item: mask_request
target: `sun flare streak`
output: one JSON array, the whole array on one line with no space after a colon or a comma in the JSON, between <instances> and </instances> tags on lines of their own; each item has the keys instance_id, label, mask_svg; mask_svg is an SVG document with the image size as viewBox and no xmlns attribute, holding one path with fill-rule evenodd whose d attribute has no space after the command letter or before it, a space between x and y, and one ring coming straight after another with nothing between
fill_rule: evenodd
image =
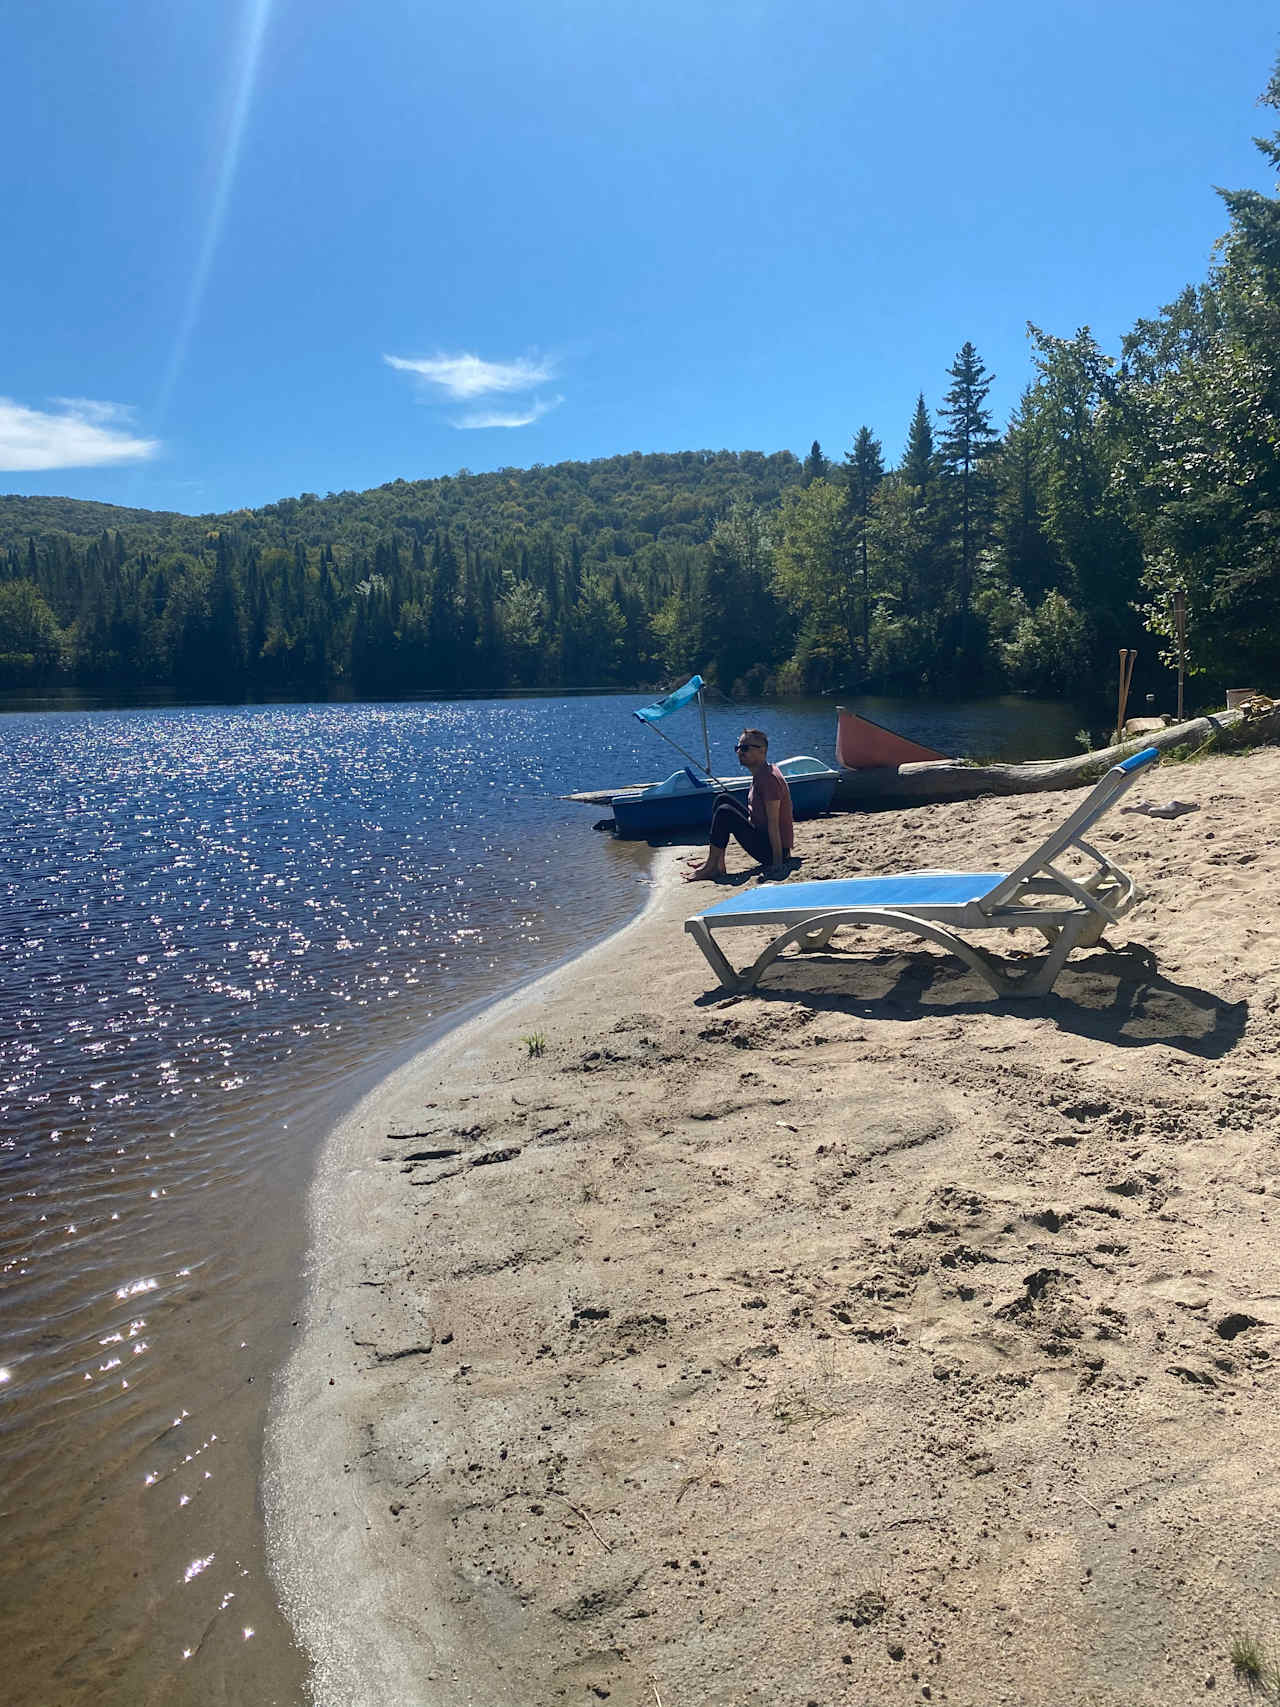
<instances>
[{"instance_id":1,"label":"sun flare streak","mask_svg":"<svg viewBox=\"0 0 1280 1707\"><path fill-rule=\"evenodd\" d=\"M231 83L231 98L217 175L198 254L157 402L156 421L164 420L187 358L230 207L259 70L262 50L273 0L244 0L237 60Z\"/></svg>"}]
</instances>

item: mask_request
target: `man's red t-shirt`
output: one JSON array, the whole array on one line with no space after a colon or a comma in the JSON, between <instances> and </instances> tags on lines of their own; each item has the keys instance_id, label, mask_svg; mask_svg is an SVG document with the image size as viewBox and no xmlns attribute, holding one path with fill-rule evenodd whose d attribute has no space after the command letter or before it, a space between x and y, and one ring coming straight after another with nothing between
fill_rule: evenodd
<instances>
[{"instance_id":1,"label":"man's red t-shirt","mask_svg":"<svg viewBox=\"0 0 1280 1707\"><path fill-rule=\"evenodd\" d=\"M793 818L791 800L786 779L775 765L767 763L753 773L748 796L748 808L751 825L768 833L767 803L772 800L780 802L779 827L782 851L789 855L793 845Z\"/></svg>"}]
</instances>

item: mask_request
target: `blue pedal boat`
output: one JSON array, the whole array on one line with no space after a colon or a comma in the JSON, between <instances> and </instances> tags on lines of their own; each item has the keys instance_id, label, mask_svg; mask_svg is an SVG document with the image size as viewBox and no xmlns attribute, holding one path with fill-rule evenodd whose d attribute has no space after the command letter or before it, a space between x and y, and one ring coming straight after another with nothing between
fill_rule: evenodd
<instances>
[{"instance_id":1,"label":"blue pedal boat","mask_svg":"<svg viewBox=\"0 0 1280 1707\"><path fill-rule=\"evenodd\" d=\"M726 792L745 805L751 778L747 776L709 780L687 766L659 783L623 789L610 798L616 835L624 839L642 839L709 829L716 798ZM802 755L779 760L777 767L787 780L795 818L816 816L829 810L840 773L814 757Z\"/></svg>"}]
</instances>

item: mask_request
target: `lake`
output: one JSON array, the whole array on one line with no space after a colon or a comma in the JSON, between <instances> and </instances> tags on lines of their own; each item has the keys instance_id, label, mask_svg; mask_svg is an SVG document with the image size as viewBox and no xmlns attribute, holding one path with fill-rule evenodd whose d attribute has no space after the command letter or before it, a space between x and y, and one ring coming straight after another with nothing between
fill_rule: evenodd
<instances>
[{"instance_id":1,"label":"lake","mask_svg":"<svg viewBox=\"0 0 1280 1707\"><path fill-rule=\"evenodd\" d=\"M125 1705L226 1699L298 1703L304 1672L276 1606L263 1553L257 1488L264 1410L300 1304L306 1251L305 1193L319 1143L341 1111L440 1028L625 923L645 900L650 850L592 832L601 812L556 798L567 792L665 776L685 761L629 715L641 696L362 705L27 712L0 717L0 1264L6 1305L0 1330L0 1629L12 1702ZM851 700L850 707L944 751L1014 758L1068 754L1081 717L1071 706L1009 698L953 705ZM773 753L834 757L833 702L711 707L714 766L730 771L732 739L745 722L767 729ZM699 754L697 717L673 719L675 738Z\"/></svg>"}]
</instances>

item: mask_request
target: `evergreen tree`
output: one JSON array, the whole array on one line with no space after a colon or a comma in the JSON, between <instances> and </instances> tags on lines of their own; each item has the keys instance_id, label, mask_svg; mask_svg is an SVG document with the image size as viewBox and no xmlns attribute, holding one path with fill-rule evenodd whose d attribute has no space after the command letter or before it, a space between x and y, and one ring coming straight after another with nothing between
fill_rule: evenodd
<instances>
[{"instance_id":1,"label":"evergreen tree","mask_svg":"<svg viewBox=\"0 0 1280 1707\"><path fill-rule=\"evenodd\" d=\"M759 680L779 660L778 635L780 613L771 587L773 552L766 519L759 508L740 501L713 533L701 582L699 641L703 673L725 693L732 693L739 684L745 685L754 669Z\"/></svg>"},{"instance_id":2,"label":"evergreen tree","mask_svg":"<svg viewBox=\"0 0 1280 1707\"><path fill-rule=\"evenodd\" d=\"M1263 282L1266 294L1273 306L1280 301L1280 199L1251 189L1219 192L1231 218L1231 229L1227 240L1228 264L1256 274ZM1280 175L1280 131L1268 137L1254 138L1255 145L1276 173ZM1258 103L1280 111L1280 62L1278 58L1266 87Z\"/></svg>"},{"instance_id":3,"label":"evergreen tree","mask_svg":"<svg viewBox=\"0 0 1280 1707\"><path fill-rule=\"evenodd\" d=\"M1022 592L1031 603L1038 604L1046 592L1067 579L1066 571L1046 533L1041 490L1044 457L1034 399L1028 387L1013 414L1007 432L990 465L993 503L992 528L998 566L1005 585Z\"/></svg>"},{"instance_id":4,"label":"evergreen tree","mask_svg":"<svg viewBox=\"0 0 1280 1707\"><path fill-rule=\"evenodd\" d=\"M1173 635L1173 593L1186 590L1190 663L1219 677L1257 675L1265 682L1280 643L1280 461L1275 452L1280 439L1280 198L1251 190L1221 192L1232 221L1217 265L1205 286L1184 293L1153 322L1141 322L1127 341L1116 399L1123 447L1115 465L1116 483L1130 501L1132 519L1142 536L1148 626L1170 642ZM1272 168L1280 166L1279 133L1256 144ZM1280 68L1278 61L1261 101L1280 109Z\"/></svg>"},{"instance_id":5,"label":"evergreen tree","mask_svg":"<svg viewBox=\"0 0 1280 1707\"><path fill-rule=\"evenodd\" d=\"M966 341L948 372L954 384L945 394L940 416L946 425L941 447L944 464L959 486L960 530L959 576L956 591L959 649L962 656L969 651L969 618L977 553L986 540L988 516L988 483L983 477L983 465L998 438L984 403L994 377L987 373L972 343Z\"/></svg>"},{"instance_id":6,"label":"evergreen tree","mask_svg":"<svg viewBox=\"0 0 1280 1707\"><path fill-rule=\"evenodd\" d=\"M857 602L850 573L844 493L828 481L816 481L809 488L788 493L782 507L775 556L775 577L780 596L796 617L798 642L782 679L788 691L827 692L849 677L858 646Z\"/></svg>"},{"instance_id":7,"label":"evergreen tree","mask_svg":"<svg viewBox=\"0 0 1280 1707\"><path fill-rule=\"evenodd\" d=\"M830 471L830 466L827 459L823 453L819 441L814 439L810 451L803 464L803 486L808 487L817 479L826 479Z\"/></svg>"},{"instance_id":8,"label":"evergreen tree","mask_svg":"<svg viewBox=\"0 0 1280 1707\"><path fill-rule=\"evenodd\" d=\"M427 684L435 691L446 692L464 683L460 681L461 592L458 558L447 528L437 535L434 547L430 599L428 611L429 655Z\"/></svg>"},{"instance_id":9,"label":"evergreen tree","mask_svg":"<svg viewBox=\"0 0 1280 1707\"><path fill-rule=\"evenodd\" d=\"M860 573L860 595L862 638L862 660L864 672L870 672L871 591L869 567L869 521L874 495L885 475L881 445L865 424L859 429L852 448L845 456L845 502L850 542Z\"/></svg>"},{"instance_id":10,"label":"evergreen tree","mask_svg":"<svg viewBox=\"0 0 1280 1707\"><path fill-rule=\"evenodd\" d=\"M210 655L204 671L210 691L220 697L235 698L242 695L244 684L245 644L242 586L231 540L225 532L220 532L217 541L215 564L209 590L206 644Z\"/></svg>"},{"instance_id":11,"label":"evergreen tree","mask_svg":"<svg viewBox=\"0 0 1280 1707\"><path fill-rule=\"evenodd\" d=\"M931 484L937 471L936 458L932 426L923 393L919 393L909 428L907 443L901 469L906 484L921 494L925 493Z\"/></svg>"},{"instance_id":12,"label":"evergreen tree","mask_svg":"<svg viewBox=\"0 0 1280 1707\"><path fill-rule=\"evenodd\" d=\"M1071 339L1055 338L1031 325L1038 379L1024 399L1028 427L1038 438L1039 493L1045 533L1069 583L1057 588L1091 621L1098 655L1109 659L1131 628L1129 609L1137 591L1141 564L1139 544L1115 489L1114 469L1121 446L1112 364L1085 326Z\"/></svg>"}]
</instances>

